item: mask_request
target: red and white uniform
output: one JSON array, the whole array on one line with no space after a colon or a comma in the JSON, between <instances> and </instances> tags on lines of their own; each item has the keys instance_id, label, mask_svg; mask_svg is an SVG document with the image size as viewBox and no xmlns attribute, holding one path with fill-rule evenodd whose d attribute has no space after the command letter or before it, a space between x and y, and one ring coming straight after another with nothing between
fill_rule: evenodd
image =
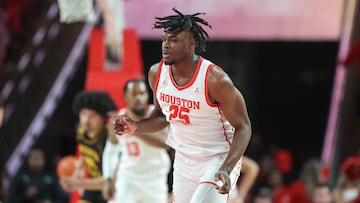
<instances>
[{"instance_id":1,"label":"red and white uniform","mask_svg":"<svg viewBox=\"0 0 360 203\"><path fill-rule=\"evenodd\" d=\"M151 146L135 136L131 135L123 135L118 137L119 142L117 146L118 152L121 152L120 164L117 172L117 176L115 184L115 190L116 188L114 199L110 202L115 203L120 203L124 202L129 203L167 203L168 192L167 181L167 177L170 167L170 160L167 151L164 149ZM145 118L148 117L154 106L149 104ZM126 113L126 109L119 110L119 115L123 115ZM167 133L166 129L165 131L161 131L161 133ZM110 160L114 163L118 162L115 160ZM114 169L114 166L108 166Z\"/></svg>"},{"instance_id":2,"label":"red and white uniform","mask_svg":"<svg viewBox=\"0 0 360 203\"><path fill-rule=\"evenodd\" d=\"M227 201L227 195L220 195L213 186L213 180L215 174L223 162L229 150L234 134L234 129L224 115L219 105L213 104L208 97L207 84L207 80L209 71L214 64L201 56L194 75L190 82L184 86L178 86L174 80L170 66L160 62L156 84L156 98L161 109L167 120L170 124L170 132L166 143L173 147L176 151L174 166L174 198L175 203L192 202L196 203L205 202L209 203L214 202L219 203ZM231 175L233 184L236 180L240 171L240 160L239 163Z\"/></svg>"}]
</instances>

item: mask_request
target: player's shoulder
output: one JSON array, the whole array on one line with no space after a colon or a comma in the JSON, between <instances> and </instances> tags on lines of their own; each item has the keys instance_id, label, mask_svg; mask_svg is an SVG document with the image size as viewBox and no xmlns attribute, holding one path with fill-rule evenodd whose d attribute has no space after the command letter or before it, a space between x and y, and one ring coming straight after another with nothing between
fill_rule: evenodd
<instances>
[{"instance_id":1,"label":"player's shoulder","mask_svg":"<svg viewBox=\"0 0 360 203\"><path fill-rule=\"evenodd\" d=\"M160 63L156 63L151 66L149 70L148 77L149 84L152 90L155 86L156 80L158 73L159 70L162 64L162 61L158 62Z\"/></svg>"},{"instance_id":2,"label":"player's shoulder","mask_svg":"<svg viewBox=\"0 0 360 203\"><path fill-rule=\"evenodd\" d=\"M155 74L156 75L159 70L162 63L161 61L157 63L156 63L151 66L149 70L149 74Z\"/></svg>"},{"instance_id":3,"label":"player's shoulder","mask_svg":"<svg viewBox=\"0 0 360 203\"><path fill-rule=\"evenodd\" d=\"M208 85L217 85L215 86L231 84L232 85L233 83L229 75L219 66L215 64L214 64L210 67L209 67L207 79L208 81Z\"/></svg>"}]
</instances>

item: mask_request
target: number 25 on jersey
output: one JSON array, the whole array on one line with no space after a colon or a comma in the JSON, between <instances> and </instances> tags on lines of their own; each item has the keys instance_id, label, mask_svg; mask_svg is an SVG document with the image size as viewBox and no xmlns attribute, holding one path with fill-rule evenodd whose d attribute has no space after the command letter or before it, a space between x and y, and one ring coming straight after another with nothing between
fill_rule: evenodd
<instances>
[{"instance_id":1,"label":"number 25 on jersey","mask_svg":"<svg viewBox=\"0 0 360 203\"><path fill-rule=\"evenodd\" d=\"M180 107L175 105L171 105L169 108L170 112L171 112L169 116L169 120L179 120L183 122L185 124L189 124L191 123L188 115L190 111L190 109L184 107Z\"/></svg>"}]
</instances>

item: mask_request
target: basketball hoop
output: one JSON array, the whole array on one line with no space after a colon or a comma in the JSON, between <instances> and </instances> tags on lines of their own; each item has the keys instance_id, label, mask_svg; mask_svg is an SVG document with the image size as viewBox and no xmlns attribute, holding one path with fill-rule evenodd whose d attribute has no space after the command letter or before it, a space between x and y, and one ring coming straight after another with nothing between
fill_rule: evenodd
<instances>
[{"instance_id":1,"label":"basketball hoop","mask_svg":"<svg viewBox=\"0 0 360 203\"><path fill-rule=\"evenodd\" d=\"M93 22L95 19L94 5L93 0L58 0L58 2L60 13L60 22L63 23L88 22Z\"/></svg>"}]
</instances>

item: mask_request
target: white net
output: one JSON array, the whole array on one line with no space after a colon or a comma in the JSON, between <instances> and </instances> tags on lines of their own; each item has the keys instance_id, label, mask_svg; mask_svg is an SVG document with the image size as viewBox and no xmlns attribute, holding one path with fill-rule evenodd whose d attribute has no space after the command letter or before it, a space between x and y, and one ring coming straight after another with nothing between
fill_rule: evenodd
<instances>
[{"instance_id":1,"label":"white net","mask_svg":"<svg viewBox=\"0 0 360 203\"><path fill-rule=\"evenodd\" d=\"M58 2L60 13L60 22L65 23L86 22L92 22L95 20L94 5L93 0L58 0Z\"/></svg>"}]
</instances>

